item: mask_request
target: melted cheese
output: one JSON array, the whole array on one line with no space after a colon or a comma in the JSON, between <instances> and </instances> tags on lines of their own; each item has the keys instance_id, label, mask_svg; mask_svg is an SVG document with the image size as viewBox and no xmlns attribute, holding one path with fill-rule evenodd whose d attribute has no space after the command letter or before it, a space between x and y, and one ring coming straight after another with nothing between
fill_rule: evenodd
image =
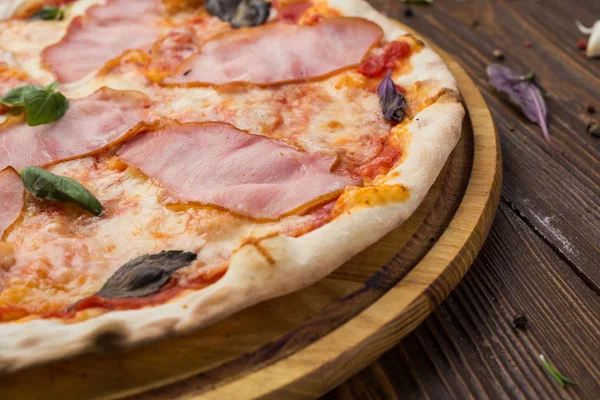
<instances>
[{"instance_id":1,"label":"melted cheese","mask_svg":"<svg viewBox=\"0 0 600 400\"><path fill-rule=\"evenodd\" d=\"M243 241L277 232L293 235L310 230L319 217L312 215L286 217L277 222L261 223L210 208L168 208L160 201L165 195L161 187L134 170L119 163L108 153L97 159L92 157L61 163L50 168L53 173L70 177L80 182L96 195L107 211L98 219L72 205L39 200L27 194L23 216L0 244L5 254L0 254L0 306L21 306L30 313L39 315L63 309L77 301L98 291L111 274L124 263L138 256L167 249L187 250L198 253L198 260L192 265L177 272L174 276L181 282L199 275L205 270L224 264ZM142 65L124 62L107 73L89 76L78 82L61 86L61 91L70 98L83 97L103 86L121 90L136 90L146 93L155 103L153 111L157 116L185 121L223 121L254 134L276 138L306 150L340 154L343 163L350 165L368 162L379 153L390 132L390 125L382 118L377 95L372 85L368 87L364 77L355 72L345 72L322 81L282 86L266 89L248 87L210 88L163 88L147 79ZM101 0L79 0L71 8L65 21L0 21L0 46L10 52L15 64L41 84L51 83L55 77L40 64L40 52L63 37L70 20ZM172 19L178 24L189 24L202 40L229 29L229 25L205 16L185 14Z\"/></svg>"},{"instance_id":2,"label":"melted cheese","mask_svg":"<svg viewBox=\"0 0 600 400\"><path fill-rule=\"evenodd\" d=\"M156 101L155 113L159 116L184 122L207 121L219 121L226 122L251 133L279 139L306 150L340 155L347 163L363 163L373 158L379 152L390 131L390 125L382 118L377 94L361 86L359 74L355 72L346 72L323 81L286 85L273 89L262 89L243 86L229 89L217 89L209 87L191 88L165 88L148 82L140 68L127 64L117 73L85 79L73 85L65 85L63 91L71 97L83 97L106 85L119 90L140 90Z\"/></svg>"},{"instance_id":3,"label":"melted cheese","mask_svg":"<svg viewBox=\"0 0 600 400\"><path fill-rule=\"evenodd\" d=\"M291 217L282 222L261 224L210 208L194 208L170 209L161 204L162 188L130 168L116 168L114 159L106 156L99 160L90 157L63 163L48 169L53 173L74 178L96 195L105 208L105 214L98 218L82 211L74 205L44 201L27 195L22 221L13 227L5 239L14 248L14 263L2 272L2 290L0 294L0 305L18 305L36 313L47 313L67 307L77 300L91 295L100 289L104 282L124 263L136 257L168 249L187 250L198 254L198 259L193 265L176 273L178 279L192 278L206 268L226 262L243 238L247 238L253 231L262 235L307 222L313 217Z\"/></svg>"}]
</instances>

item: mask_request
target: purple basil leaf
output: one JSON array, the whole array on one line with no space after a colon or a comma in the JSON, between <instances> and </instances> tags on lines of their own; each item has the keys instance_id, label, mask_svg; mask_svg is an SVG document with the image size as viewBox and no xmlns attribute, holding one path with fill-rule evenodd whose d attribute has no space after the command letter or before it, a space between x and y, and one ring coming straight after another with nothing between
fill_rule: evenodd
<instances>
[{"instance_id":1,"label":"purple basil leaf","mask_svg":"<svg viewBox=\"0 0 600 400\"><path fill-rule=\"evenodd\" d=\"M405 114L404 109L407 104L403 94L398 91L395 84L391 78L391 71L388 70L387 74L378 87L378 93L380 101L380 105L385 119L394 122L401 122L404 118Z\"/></svg>"},{"instance_id":2,"label":"purple basil leaf","mask_svg":"<svg viewBox=\"0 0 600 400\"><path fill-rule=\"evenodd\" d=\"M528 79L508 68L497 64L493 64L487 68L487 72L490 84L511 103L520 109L527 118L532 122L537 124L541 127L544 137L549 144L553 144L552 143L547 124L547 109L542 92L532 79Z\"/></svg>"}]
</instances>

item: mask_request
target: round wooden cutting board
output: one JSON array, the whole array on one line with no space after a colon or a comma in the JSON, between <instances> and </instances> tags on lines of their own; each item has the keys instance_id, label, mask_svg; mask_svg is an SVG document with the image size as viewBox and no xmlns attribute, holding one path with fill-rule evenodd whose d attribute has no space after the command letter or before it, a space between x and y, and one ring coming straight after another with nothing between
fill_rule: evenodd
<instances>
[{"instance_id":1,"label":"round wooden cutting board","mask_svg":"<svg viewBox=\"0 0 600 400\"><path fill-rule=\"evenodd\" d=\"M0 378L0 399L79 399L133 397L141 399L170 399L313 398L327 391L364 367L419 325L457 284L466 272L480 249L491 226L499 198L501 182L501 161L499 144L490 114L478 90L462 68L448 56L444 56L458 82L468 111L460 142L418 211L398 229L352 259L325 279L301 291L254 306L208 328L189 334L146 344L126 351L108 351L32 368Z\"/></svg>"}]
</instances>

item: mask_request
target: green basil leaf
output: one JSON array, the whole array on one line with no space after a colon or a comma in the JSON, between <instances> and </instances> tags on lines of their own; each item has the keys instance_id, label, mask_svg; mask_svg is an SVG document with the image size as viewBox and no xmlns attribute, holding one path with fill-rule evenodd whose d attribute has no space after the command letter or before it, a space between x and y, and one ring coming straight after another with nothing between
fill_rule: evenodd
<instances>
[{"instance_id":1,"label":"green basil leaf","mask_svg":"<svg viewBox=\"0 0 600 400\"><path fill-rule=\"evenodd\" d=\"M24 97L27 93L30 93L35 91L44 90L44 88L40 86L36 85L26 85L11 90L7 93L1 98L0 97L0 102L10 106L24 106L25 102Z\"/></svg>"},{"instance_id":2,"label":"green basil leaf","mask_svg":"<svg viewBox=\"0 0 600 400\"><path fill-rule=\"evenodd\" d=\"M558 371L553 365L548 362L544 356L540 354L539 357L543 365L548 371L552 377L556 380L559 385L564 388L567 384L570 385L577 385L574 381L568 378Z\"/></svg>"},{"instance_id":3,"label":"green basil leaf","mask_svg":"<svg viewBox=\"0 0 600 400\"><path fill-rule=\"evenodd\" d=\"M150 254L141 256L134 259L121 266L106 282L104 286L94 295L106 298L132 298L148 296L157 292L166 285L173 273L179 269L186 267L198 257L195 253L179 251L163 251L157 254Z\"/></svg>"},{"instance_id":4,"label":"green basil leaf","mask_svg":"<svg viewBox=\"0 0 600 400\"><path fill-rule=\"evenodd\" d=\"M37 197L50 200L77 204L79 206L97 216L103 212L103 207L96 197L91 193L80 183L73 179L56 175L39 167L29 166L24 168L21 175L23 183L27 190L33 195Z\"/></svg>"},{"instance_id":5,"label":"green basil leaf","mask_svg":"<svg viewBox=\"0 0 600 400\"><path fill-rule=\"evenodd\" d=\"M55 81L56 82L53 82L48 85L47 85L45 89L50 92L54 92L57 87L59 86L59 82Z\"/></svg>"},{"instance_id":6,"label":"green basil leaf","mask_svg":"<svg viewBox=\"0 0 600 400\"><path fill-rule=\"evenodd\" d=\"M35 126L53 122L61 118L66 112L69 106L69 101L62 93L53 91L53 90L44 89L24 93L24 98L27 122L29 126ZM49 88L53 87L52 83Z\"/></svg>"},{"instance_id":7,"label":"green basil leaf","mask_svg":"<svg viewBox=\"0 0 600 400\"><path fill-rule=\"evenodd\" d=\"M35 126L50 123L59 119L67 112L69 105L69 101L62 93L54 91L58 86L58 82L53 82L45 88L37 85L27 85L13 89L0 98L0 102L10 106L19 111L25 108L27 122L29 126Z\"/></svg>"},{"instance_id":8,"label":"green basil leaf","mask_svg":"<svg viewBox=\"0 0 600 400\"><path fill-rule=\"evenodd\" d=\"M44 6L37 11L32 15L31 19L52 20L62 20L64 17L64 11L60 7L56 6Z\"/></svg>"},{"instance_id":9,"label":"green basil leaf","mask_svg":"<svg viewBox=\"0 0 600 400\"><path fill-rule=\"evenodd\" d=\"M205 10L210 14L219 18L224 21L229 22L233 28L237 28L263 25L267 20L270 14L271 2L262 0L205 0Z\"/></svg>"}]
</instances>

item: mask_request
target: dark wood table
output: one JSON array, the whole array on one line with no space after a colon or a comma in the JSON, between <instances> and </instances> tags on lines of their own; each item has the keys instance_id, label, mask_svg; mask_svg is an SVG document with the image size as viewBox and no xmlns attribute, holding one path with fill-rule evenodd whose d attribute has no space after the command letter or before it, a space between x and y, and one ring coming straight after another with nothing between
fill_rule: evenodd
<instances>
[{"instance_id":1,"label":"dark wood table","mask_svg":"<svg viewBox=\"0 0 600 400\"><path fill-rule=\"evenodd\" d=\"M587 133L586 126L591 122L600 123L600 59L586 59L577 47L577 40L585 37L575 27L575 19L589 26L600 17L600 0L436 0L432 6L411 6L414 15L405 12L407 6L397 0L369 0L376 8L410 26L453 56L467 70L478 85L491 109L502 144L504 167L503 191L495 223L483 249L465 278L441 306L415 331L373 364L326 395L323 399L431 398L553 399L557 398L600 399L600 139ZM547 93L550 130L558 149L554 152L542 138L541 131L495 95L486 84L485 67L494 62L500 62L523 73L534 70L538 82ZM545 355L562 373L575 381L577 386L561 388L540 363L539 354ZM528 320L525 331L513 328L513 316L522 311ZM496 61L492 53L497 49L505 55L504 61ZM587 111L589 103L596 105L596 114Z\"/></svg>"}]
</instances>

